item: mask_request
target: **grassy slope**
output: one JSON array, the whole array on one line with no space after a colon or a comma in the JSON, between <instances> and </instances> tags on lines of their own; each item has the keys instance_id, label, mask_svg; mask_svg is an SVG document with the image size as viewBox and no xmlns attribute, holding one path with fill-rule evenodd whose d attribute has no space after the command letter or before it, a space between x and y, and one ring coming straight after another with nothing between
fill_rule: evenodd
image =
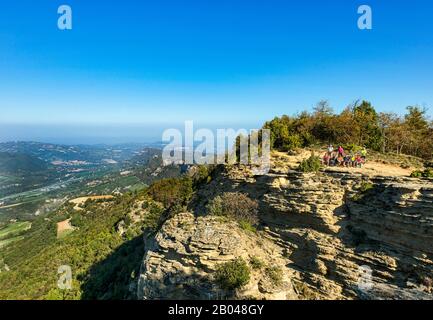
<instances>
[{"instance_id":1,"label":"grassy slope","mask_svg":"<svg viewBox=\"0 0 433 320\"><path fill-rule=\"evenodd\" d=\"M4 228L0 229L0 239L5 239L3 238L9 237L22 231L24 231L30 228L31 227L31 223L29 222L18 222L11 224Z\"/></svg>"},{"instance_id":2,"label":"grassy slope","mask_svg":"<svg viewBox=\"0 0 433 320\"><path fill-rule=\"evenodd\" d=\"M31 223L29 222L17 222L0 229L0 249L16 241L23 239L22 233L31 228Z\"/></svg>"}]
</instances>

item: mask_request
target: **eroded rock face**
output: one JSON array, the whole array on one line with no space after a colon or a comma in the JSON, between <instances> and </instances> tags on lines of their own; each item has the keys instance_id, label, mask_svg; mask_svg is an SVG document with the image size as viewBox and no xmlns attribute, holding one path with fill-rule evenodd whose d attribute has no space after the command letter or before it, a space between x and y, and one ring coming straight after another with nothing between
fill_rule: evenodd
<instances>
[{"instance_id":1,"label":"eroded rock face","mask_svg":"<svg viewBox=\"0 0 433 320\"><path fill-rule=\"evenodd\" d=\"M290 183L281 184L264 195L264 201L269 207L262 218L268 225L268 234L287 248L290 265L301 271L299 275L303 286L308 288L310 293L321 299L368 298L431 298L431 278L433 274L432 254L433 234L432 222L433 217L432 186L408 179L362 177L346 175L342 176L334 174L312 177L295 174L289 179ZM359 190L366 183L374 186L370 191L353 201ZM364 281L369 281L371 285L363 286ZM372 274L365 274L364 270L369 270Z\"/></svg>"},{"instance_id":2,"label":"eroded rock face","mask_svg":"<svg viewBox=\"0 0 433 320\"><path fill-rule=\"evenodd\" d=\"M165 223L154 239L147 240L147 251L143 264L138 286L138 298L143 299L216 299L236 297L260 297L270 299L287 299L295 296L289 280L290 278L289 269L283 274L284 282L275 287L267 278L259 272L252 272L249 284L237 292L228 292L220 289L213 279L215 271L220 264L240 257L247 261L254 257L271 265L284 266L284 260L280 258L280 249L271 242L239 229L236 223L223 221L216 217L196 217L191 213L180 213Z\"/></svg>"},{"instance_id":3,"label":"eroded rock face","mask_svg":"<svg viewBox=\"0 0 433 320\"><path fill-rule=\"evenodd\" d=\"M317 174L302 174L274 165L270 173L259 177L253 176L247 168L235 167L223 171L209 184L201 189L190 213L180 214L167 221L155 238L148 241L139 284L138 294L140 298L159 299L219 298L229 294L219 289L212 278L218 265L237 257L243 257L248 262L254 255L270 265L276 265L284 271L284 282L275 288L267 282L266 269L255 271L249 284L235 294L236 298L295 299L433 299L433 183L423 180L399 177L382 177L335 171ZM259 202L262 226L257 234L242 231L235 222L222 222L217 218L204 215L206 202L224 192L243 192Z\"/></svg>"}]
</instances>

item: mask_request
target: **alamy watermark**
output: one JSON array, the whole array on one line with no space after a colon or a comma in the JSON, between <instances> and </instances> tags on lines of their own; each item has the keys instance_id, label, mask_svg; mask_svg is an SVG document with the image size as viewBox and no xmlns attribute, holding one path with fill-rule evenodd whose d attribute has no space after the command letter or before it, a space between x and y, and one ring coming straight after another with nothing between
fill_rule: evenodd
<instances>
[{"instance_id":1,"label":"alamy watermark","mask_svg":"<svg viewBox=\"0 0 433 320\"><path fill-rule=\"evenodd\" d=\"M246 165L251 165L255 174L265 174L269 172L270 164L270 130L266 129L256 130L236 129L217 129L216 134L210 129L202 128L195 131L193 121L185 121L183 134L179 129L168 129L163 132L162 141L168 143L163 149L162 157L164 165L178 164L185 164L189 165L198 164L233 164L238 163ZM233 143L232 147L229 143Z\"/></svg>"},{"instance_id":2,"label":"alamy watermark","mask_svg":"<svg viewBox=\"0 0 433 320\"><path fill-rule=\"evenodd\" d=\"M366 265L363 265L358 267L358 289L364 292L366 292L372 289L373 287L373 279L372 275L373 271L370 267Z\"/></svg>"},{"instance_id":3,"label":"alamy watermark","mask_svg":"<svg viewBox=\"0 0 433 320\"><path fill-rule=\"evenodd\" d=\"M70 266L66 265L63 265L58 268L58 274L60 275L57 284L58 288L62 290L71 290L72 288L72 270Z\"/></svg>"},{"instance_id":4,"label":"alamy watermark","mask_svg":"<svg viewBox=\"0 0 433 320\"><path fill-rule=\"evenodd\" d=\"M359 18L358 19L358 28L361 30L371 30L373 27L372 14L372 10L370 6L368 5L362 5L358 7L358 14L360 14Z\"/></svg>"},{"instance_id":5,"label":"alamy watermark","mask_svg":"<svg viewBox=\"0 0 433 320\"><path fill-rule=\"evenodd\" d=\"M60 15L57 22L58 29L63 30L72 30L72 8L68 5L62 5L58 7L57 13Z\"/></svg>"}]
</instances>

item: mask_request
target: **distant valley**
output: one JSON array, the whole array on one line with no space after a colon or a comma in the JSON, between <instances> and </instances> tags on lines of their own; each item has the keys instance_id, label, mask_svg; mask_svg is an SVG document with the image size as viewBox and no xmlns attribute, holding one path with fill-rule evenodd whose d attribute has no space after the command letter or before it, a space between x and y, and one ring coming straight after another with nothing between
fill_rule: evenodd
<instances>
[{"instance_id":1,"label":"distant valley","mask_svg":"<svg viewBox=\"0 0 433 320\"><path fill-rule=\"evenodd\" d=\"M120 193L127 191L140 190L153 180L155 176L170 176L178 174L179 168L172 168L168 167L161 171L161 145L155 144L85 145L63 145L35 142L9 142L0 144L0 226L12 221L23 221L32 220L37 216L54 210L67 200L75 196Z\"/></svg>"}]
</instances>

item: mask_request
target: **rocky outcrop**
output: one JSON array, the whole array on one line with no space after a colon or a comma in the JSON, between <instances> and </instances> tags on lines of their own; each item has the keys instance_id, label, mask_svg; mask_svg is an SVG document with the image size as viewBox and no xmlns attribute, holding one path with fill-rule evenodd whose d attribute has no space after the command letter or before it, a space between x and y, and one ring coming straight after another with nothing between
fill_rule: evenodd
<instances>
[{"instance_id":1,"label":"rocky outcrop","mask_svg":"<svg viewBox=\"0 0 433 320\"><path fill-rule=\"evenodd\" d=\"M188 298L204 299L226 297L268 299L433 299L433 184L429 181L410 178L378 176L357 173L332 171L315 174L302 174L283 166L280 160L275 161L271 171L264 176L256 176L246 167L225 167L211 183L201 188L191 208L191 212L179 214L167 221L155 237L146 240L146 251L138 288L138 297L147 299ZM261 227L257 233L251 233L240 229L236 223L224 221L216 217L207 216L205 207L208 201L224 192L243 192L259 202ZM241 256L247 261L256 256L267 264L278 266L283 272L284 281L275 287L270 283L266 268L254 271L248 285L235 292L225 292L218 287L213 279L217 265Z\"/></svg>"},{"instance_id":2,"label":"rocky outcrop","mask_svg":"<svg viewBox=\"0 0 433 320\"><path fill-rule=\"evenodd\" d=\"M222 290L216 285L213 277L216 270L220 264L241 257L247 262L253 258L258 259L269 265L284 267L284 261L281 257L281 249L270 241L256 236L239 228L236 223L224 221L216 217L196 217L190 213L181 213L166 222L154 238L147 239L146 244L147 250L138 284L138 295L140 299L215 299L251 297L270 299L287 299L296 297L290 282L291 274L288 268L283 274L283 281L276 286L264 275L259 272L253 272L249 284L236 292L230 292Z\"/></svg>"}]
</instances>

